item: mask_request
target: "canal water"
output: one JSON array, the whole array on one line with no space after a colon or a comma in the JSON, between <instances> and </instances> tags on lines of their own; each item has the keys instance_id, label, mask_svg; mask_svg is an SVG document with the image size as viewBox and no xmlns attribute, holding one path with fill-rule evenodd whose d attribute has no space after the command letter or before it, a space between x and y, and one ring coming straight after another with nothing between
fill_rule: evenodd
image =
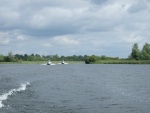
<instances>
[{"instance_id":1,"label":"canal water","mask_svg":"<svg viewBox=\"0 0 150 113\"><path fill-rule=\"evenodd\" d=\"M109 65L107 64L99 65L91 64L93 65L79 64L56 65L50 66L46 65L10 64L0 64L0 113L150 113L150 65Z\"/></svg>"}]
</instances>

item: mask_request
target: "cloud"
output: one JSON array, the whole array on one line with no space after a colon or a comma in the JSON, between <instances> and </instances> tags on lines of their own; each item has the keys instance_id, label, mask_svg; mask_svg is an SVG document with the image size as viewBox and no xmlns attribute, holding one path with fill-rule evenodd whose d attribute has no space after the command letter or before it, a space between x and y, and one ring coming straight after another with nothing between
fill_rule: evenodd
<instances>
[{"instance_id":1,"label":"cloud","mask_svg":"<svg viewBox=\"0 0 150 113\"><path fill-rule=\"evenodd\" d=\"M24 41L26 39L24 35L18 35L16 38L19 40Z\"/></svg>"},{"instance_id":2,"label":"cloud","mask_svg":"<svg viewBox=\"0 0 150 113\"><path fill-rule=\"evenodd\" d=\"M60 25L61 26L63 24L69 22L66 20L71 20L69 19L72 15L71 16L71 11L63 8L47 8L47 7L43 9L40 11L36 13L38 14L34 14L30 22L31 27L35 28L36 29L44 29L46 28ZM61 22L60 20L61 17Z\"/></svg>"},{"instance_id":3,"label":"cloud","mask_svg":"<svg viewBox=\"0 0 150 113\"><path fill-rule=\"evenodd\" d=\"M109 1L110 0L90 0L91 2L98 5L103 4Z\"/></svg>"},{"instance_id":4,"label":"cloud","mask_svg":"<svg viewBox=\"0 0 150 113\"><path fill-rule=\"evenodd\" d=\"M15 26L17 26L20 18L20 13L18 11L14 10L12 10L12 8L8 6L3 5L5 6L3 6L1 3L0 10L0 29L5 29L3 28L8 29L9 29Z\"/></svg>"},{"instance_id":5,"label":"cloud","mask_svg":"<svg viewBox=\"0 0 150 113\"><path fill-rule=\"evenodd\" d=\"M0 44L2 45L6 45L10 43L10 40L8 38L8 33L6 33L0 32Z\"/></svg>"},{"instance_id":6,"label":"cloud","mask_svg":"<svg viewBox=\"0 0 150 113\"><path fill-rule=\"evenodd\" d=\"M10 41L9 39L4 39L0 38L2 41L0 41L1 44L3 45L7 45L11 42Z\"/></svg>"},{"instance_id":7,"label":"cloud","mask_svg":"<svg viewBox=\"0 0 150 113\"><path fill-rule=\"evenodd\" d=\"M128 43L134 43L139 42L143 40L143 37L137 35L133 33L127 37L124 37L123 40L124 41Z\"/></svg>"},{"instance_id":8,"label":"cloud","mask_svg":"<svg viewBox=\"0 0 150 113\"><path fill-rule=\"evenodd\" d=\"M68 46L73 45L78 45L80 43L78 41L71 38L72 37L64 36L56 36L58 37L54 37L55 44L56 43L58 43L62 45L68 45L66 46L70 45Z\"/></svg>"},{"instance_id":9,"label":"cloud","mask_svg":"<svg viewBox=\"0 0 150 113\"><path fill-rule=\"evenodd\" d=\"M150 9L150 2L147 0L139 1L141 0L70 0L33 0L24 0L26 1L16 0L11 1L9 0L0 1L0 47L1 45L0 51L3 51L5 54L11 51L15 53L24 53L55 54L65 55L80 54L85 54L89 55L94 54L101 55L103 54L113 56L118 56L125 57L129 55L133 43L137 42L141 45L146 42L150 42L149 36L150 24L150 17L149 13Z\"/></svg>"},{"instance_id":10,"label":"cloud","mask_svg":"<svg viewBox=\"0 0 150 113\"><path fill-rule=\"evenodd\" d=\"M45 43L44 45L43 43L43 46L47 47L51 47L53 46L49 43Z\"/></svg>"},{"instance_id":11,"label":"cloud","mask_svg":"<svg viewBox=\"0 0 150 113\"><path fill-rule=\"evenodd\" d=\"M148 8L148 2L145 1L147 0L139 1L141 0L137 0L136 2L132 4L128 10L130 13L137 13L141 11L149 9Z\"/></svg>"}]
</instances>

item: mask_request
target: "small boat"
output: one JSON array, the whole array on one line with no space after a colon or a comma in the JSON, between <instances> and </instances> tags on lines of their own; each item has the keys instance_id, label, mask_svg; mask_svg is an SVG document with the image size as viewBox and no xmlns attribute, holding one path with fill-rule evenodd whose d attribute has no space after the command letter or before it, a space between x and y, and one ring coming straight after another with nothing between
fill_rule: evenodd
<instances>
[{"instance_id":1,"label":"small boat","mask_svg":"<svg viewBox=\"0 0 150 113\"><path fill-rule=\"evenodd\" d=\"M52 64L50 60L47 62L47 65L51 65Z\"/></svg>"},{"instance_id":2,"label":"small boat","mask_svg":"<svg viewBox=\"0 0 150 113\"><path fill-rule=\"evenodd\" d=\"M64 60L60 63L63 64L69 64L65 62L64 61Z\"/></svg>"},{"instance_id":3,"label":"small boat","mask_svg":"<svg viewBox=\"0 0 150 113\"><path fill-rule=\"evenodd\" d=\"M56 65L54 64L49 60L46 65Z\"/></svg>"},{"instance_id":4,"label":"small boat","mask_svg":"<svg viewBox=\"0 0 150 113\"><path fill-rule=\"evenodd\" d=\"M65 64L64 59L61 63L61 64Z\"/></svg>"}]
</instances>

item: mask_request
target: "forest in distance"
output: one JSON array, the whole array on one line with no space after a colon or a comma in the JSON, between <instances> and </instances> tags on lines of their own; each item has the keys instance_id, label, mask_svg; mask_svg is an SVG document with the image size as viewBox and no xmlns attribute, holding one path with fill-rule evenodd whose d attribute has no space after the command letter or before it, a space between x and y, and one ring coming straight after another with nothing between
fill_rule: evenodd
<instances>
[{"instance_id":1,"label":"forest in distance","mask_svg":"<svg viewBox=\"0 0 150 113\"><path fill-rule=\"evenodd\" d=\"M103 55L99 56L93 55L90 56L86 55L82 56L82 55L62 56L54 55L42 55L42 56L38 54L34 54L34 53L29 55L27 54L21 55L23 54L14 54L11 52L7 53L9 54L5 56L0 54L0 63L6 62L10 62L19 63L23 61L49 61L47 60L56 61L63 61L61 60L70 61L83 61L87 64L150 64L150 45L149 43L145 43L143 46L142 50L139 50L138 43L134 43L133 47L132 48L131 53L128 57L128 58L110 57Z\"/></svg>"}]
</instances>

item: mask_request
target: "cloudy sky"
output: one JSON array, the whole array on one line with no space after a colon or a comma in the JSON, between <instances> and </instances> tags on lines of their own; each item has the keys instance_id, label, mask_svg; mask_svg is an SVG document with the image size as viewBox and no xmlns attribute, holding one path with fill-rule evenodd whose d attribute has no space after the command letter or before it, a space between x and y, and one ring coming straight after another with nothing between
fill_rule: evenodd
<instances>
[{"instance_id":1,"label":"cloudy sky","mask_svg":"<svg viewBox=\"0 0 150 113\"><path fill-rule=\"evenodd\" d=\"M29 54L36 53L42 55L46 55L55 54L68 56L69 55L103 55L115 57L122 57L126 58L131 53L132 45L138 42L140 50L145 42L150 43L150 0L0 0L0 54L7 55L7 53L11 51L15 54Z\"/></svg>"}]
</instances>

